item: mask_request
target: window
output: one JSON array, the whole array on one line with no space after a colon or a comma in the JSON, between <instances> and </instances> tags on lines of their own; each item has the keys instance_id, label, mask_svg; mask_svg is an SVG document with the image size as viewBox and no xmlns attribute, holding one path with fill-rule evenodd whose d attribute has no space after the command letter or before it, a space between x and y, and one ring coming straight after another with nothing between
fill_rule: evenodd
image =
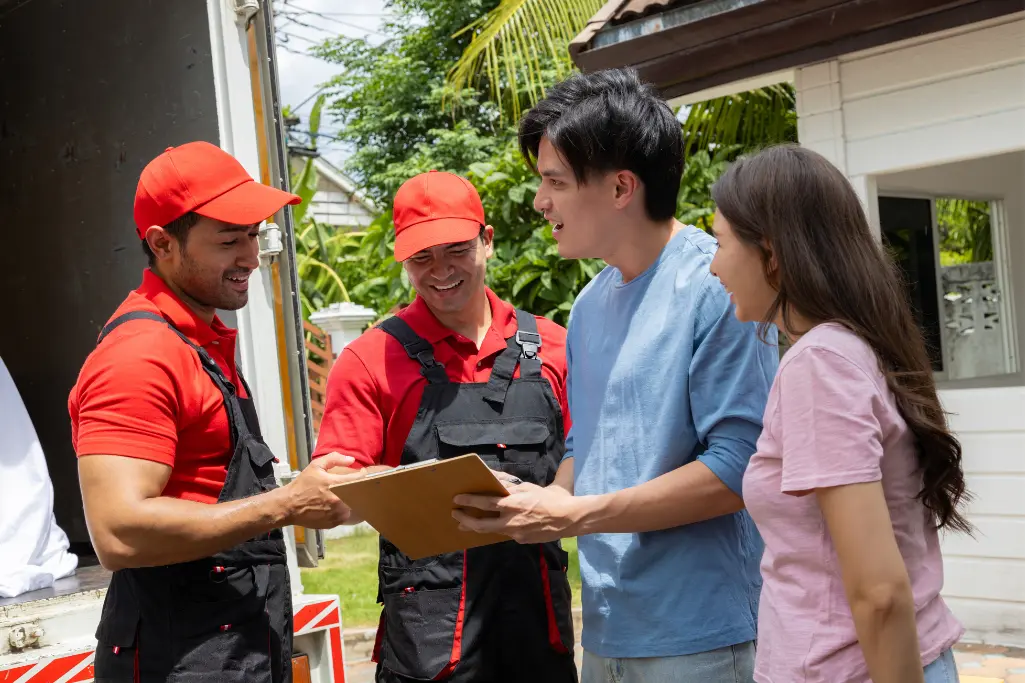
<instances>
[{"instance_id":1,"label":"window","mask_svg":"<svg viewBox=\"0 0 1025 683\"><path fill-rule=\"evenodd\" d=\"M1017 372L1016 347L1006 256L1005 222L1002 202L946 197L879 196L879 215L883 241L902 270L916 318L923 331L937 379L957 380L1008 374Z\"/></svg>"}]
</instances>

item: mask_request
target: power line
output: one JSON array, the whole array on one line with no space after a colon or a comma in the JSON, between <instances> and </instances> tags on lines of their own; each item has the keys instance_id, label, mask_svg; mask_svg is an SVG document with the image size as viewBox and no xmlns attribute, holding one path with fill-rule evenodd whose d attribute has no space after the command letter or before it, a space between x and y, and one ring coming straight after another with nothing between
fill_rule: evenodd
<instances>
[{"instance_id":1,"label":"power line","mask_svg":"<svg viewBox=\"0 0 1025 683\"><path fill-rule=\"evenodd\" d=\"M313 40L309 38L303 36L279 29L277 32L280 35L286 37L286 41L291 38L296 38L298 39L314 45L319 45L320 41Z\"/></svg>"},{"instance_id":2,"label":"power line","mask_svg":"<svg viewBox=\"0 0 1025 683\"><path fill-rule=\"evenodd\" d=\"M294 8L305 12L309 12L319 14L323 16L342 16L365 17L385 17L398 16L394 13L386 12L359 12L333 11L327 11L321 12L309 9L296 4L295 0L283 0L284 5L290 8Z\"/></svg>"},{"instance_id":3,"label":"power line","mask_svg":"<svg viewBox=\"0 0 1025 683\"><path fill-rule=\"evenodd\" d=\"M373 29L363 26L331 17L325 14L294 5L286 5L292 12L285 10L279 10L278 14L293 22L316 30L329 31L325 28L303 23L294 18L296 15L296 10L302 14L316 16L333 23L355 29L367 33L371 33L383 37L387 36Z\"/></svg>"},{"instance_id":4,"label":"power line","mask_svg":"<svg viewBox=\"0 0 1025 683\"><path fill-rule=\"evenodd\" d=\"M297 50L288 46L282 42L278 42L276 46L277 48L289 53L301 56L307 57L312 56L308 53L303 51Z\"/></svg>"}]
</instances>

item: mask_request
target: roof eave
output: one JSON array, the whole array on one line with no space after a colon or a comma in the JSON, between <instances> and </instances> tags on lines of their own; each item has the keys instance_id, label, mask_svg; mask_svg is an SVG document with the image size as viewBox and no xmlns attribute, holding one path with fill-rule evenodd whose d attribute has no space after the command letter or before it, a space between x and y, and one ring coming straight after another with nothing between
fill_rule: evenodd
<instances>
[{"instance_id":1,"label":"roof eave","mask_svg":"<svg viewBox=\"0 0 1025 683\"><path fill-rule=\"evenodd\" d=\"M796 3L776 2L749 3L729 14L677 25L595 49L593 38L572 53L575 64L584 72L619 66L634 66L644 80L655 84L666 97L675 97L780 70L790 69L852 52L1025 10L1025 0L968 0L940 2L933 0L806 0L800 4L805 11L796 16L792 11ZM704 6L690 5L666 13ZM652 22L660 15L638 20Z\"/></svg>"}]
</instances>

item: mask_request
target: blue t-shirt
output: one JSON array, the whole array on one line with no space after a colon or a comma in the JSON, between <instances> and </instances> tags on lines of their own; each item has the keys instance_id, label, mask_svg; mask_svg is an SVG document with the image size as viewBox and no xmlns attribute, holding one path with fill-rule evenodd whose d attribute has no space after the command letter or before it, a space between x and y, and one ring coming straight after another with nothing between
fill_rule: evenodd
<instances>
[{"instance_id":1,"label":"blue t-shirt","mask_svg":"<svg viewBox=\"0 0 1025 683\"><path fill-rule=\"evenodd\" d=\"M567 341L569 404L574 423L567 438L568 456L574 457L574 495L603 494L639 485L698 459L740 496L743 473L754 451L769 390L779 361L774 327L768 344L759 340L755 323L738 323L724 287L708 270L716 244L709 235L689 225L671 239L654 264L627 284L618 269L607 267L580 293L571 311ZM583 646L587 651L602 657L651 657L693 654L755 639L762 541L746 510L702 522L656 532L582 535L578 541L582 579Z\"/></svg>"}]
</instances>

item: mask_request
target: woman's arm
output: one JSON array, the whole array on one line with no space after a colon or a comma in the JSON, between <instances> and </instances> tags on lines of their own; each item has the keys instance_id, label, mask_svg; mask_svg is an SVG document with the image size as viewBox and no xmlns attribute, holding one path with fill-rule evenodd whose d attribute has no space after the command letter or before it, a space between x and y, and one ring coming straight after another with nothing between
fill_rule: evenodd
<instances>
[{"instance_id":1,"label":"woman's arm","mask_svg":"<svg viewBox=\"0 0 1025 683\"><path fill-rule=\"evenodd\" d=\"M817 498L837 553L846 594L854 619L857 635L867 661L871 680L875 683L922 683L924 679L916 626L913 595L905 564L897 546L881 482L872 482L816 489Z\"/></svg>"}]
</instances>

